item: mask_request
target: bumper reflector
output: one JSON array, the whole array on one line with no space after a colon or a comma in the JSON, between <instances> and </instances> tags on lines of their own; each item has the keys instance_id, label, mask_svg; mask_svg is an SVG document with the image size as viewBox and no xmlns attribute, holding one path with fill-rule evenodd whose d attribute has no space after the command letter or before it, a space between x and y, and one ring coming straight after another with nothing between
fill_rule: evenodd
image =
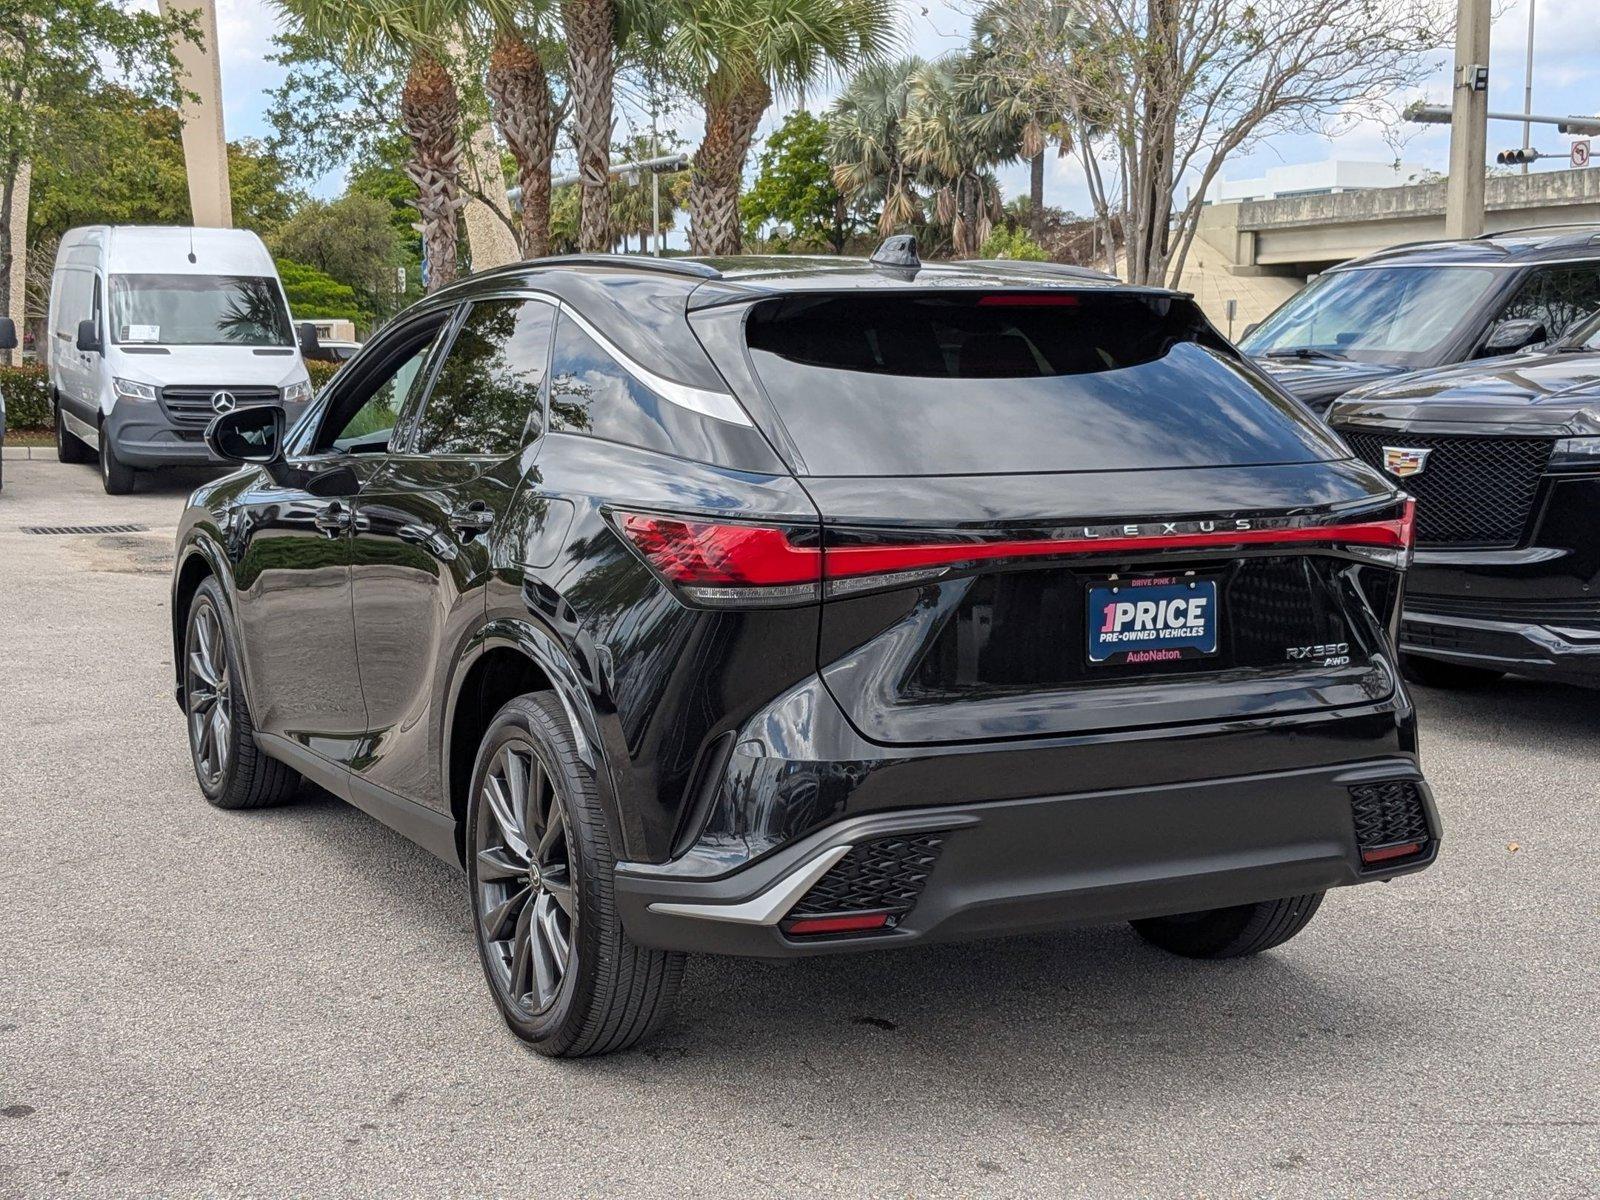
<instances>
[{"instance_id":1,"label":"bumper reflector","mask_svg":"<svg viewBox=\"0 0 1600 1200\"><path fill-rule=\"evenodd\" d=\"M1363 863L1371 864L1409 857L1420 853L1423 848L1423 842L1410 842L1401 844L1362 850L1361 855Z\"/></svg>"},{"instance_id":2,"label":"bumper reflector","mask_svg":"<svg viewBox=\"0 0 1600 1200\"><path fill-rule=\"evenodd\" d=\"M791 936L854 932L885 928L889 923L888 913L799 918L785 926L785 932Z\"/></svg>"}]
</instances>

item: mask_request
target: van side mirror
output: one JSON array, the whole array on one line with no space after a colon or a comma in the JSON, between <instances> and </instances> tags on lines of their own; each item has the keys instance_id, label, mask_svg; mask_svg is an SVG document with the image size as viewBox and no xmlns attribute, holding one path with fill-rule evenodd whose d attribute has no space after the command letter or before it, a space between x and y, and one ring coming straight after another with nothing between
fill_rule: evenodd
<instances>
[{"instance_id":1,"label":"van side mirror","mask_svg":"<svg viewBox=\"0 0 1600 1200\"><path fill-rule=\"evenodd\" d=\"M309 322L302 322L297 327L297 339L299 349L303 358L316 358L320 353L320 342L315 326Z\"/></svg>"},{"instance_id":2,"label":"van side mirror","mask_svg":"<svg viewBox=\"0 0 1600 1200\"><path fill-rule=\"evenodd\" d=\"M1249 337L1255 330L1259 328L1261 323L1258 321L1246 323L1241 332L1240 337L1241 341Z\"/></svg>"},{"instance_id":3,"label":"van side mirror","mask_svg":"<svg viewBox=\"0 0 1600 1200\"><path fill-rule=\"evenodd\" d=\"M254 405L232 410L213 419L205 433L205 442L213 454L222 460L248 464L270 465L282 458L286 424L285 411L278 405Z\"/></svg>"},{"instance_id":4,"label":"van side mirror","mask_svg":"<svg viewBox=\"0 0 1600 1200\"><path fill-rule=\"evenodd\" d=\"M1491 329L1484 342L1482 354L1487 355L1507 354L1548 340L1543 322L1536 319L1512 319L1499 322Z\"/></svg>"},{"instance_id":5,"label":"van side mirror","mask_svg":"<svg viewBox=\"0 0 1600 1200\"><path fill-rule=\"evenodd\" d=\"M18 342L16 329L14 320L8 317L0 317L0 351L8 351L16 349Z\"/></svg>"},{"instance_id":6,"label":"van side mirror","mask_svg":"<svg viewBox=\"0 0 1600 1200\"><path fill-rule=\"evenodd\" d=\"M78 323L76 337L76 349L81 352L102 353L104 348L97 324L93 319L83 319Z\"/></svg>"}]
</instances>

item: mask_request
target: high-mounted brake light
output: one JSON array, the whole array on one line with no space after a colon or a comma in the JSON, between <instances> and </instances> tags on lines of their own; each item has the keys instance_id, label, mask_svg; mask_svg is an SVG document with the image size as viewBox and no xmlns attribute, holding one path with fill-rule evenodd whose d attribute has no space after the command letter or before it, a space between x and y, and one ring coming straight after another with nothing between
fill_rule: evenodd
<instances>
[{"instance_id":1,"label":"high-mounted brake light","mask_svg":"<svg viewBox=\"0 0 1600 1200\"><path fill-rule=\"evenodd\" d=\"M1290 524L1283 518L1226 520L1085 527L1068 536L997 539L950 538L902 542L860 541L831 545L807 544L807 529L776 525L712 522L663 515L621 512L615 517L630 542L662 576L699 602L728 606L797 604L936 577L957 565L1000 560L1214 549L1220 551L1243 546L1321 546L1363 552L1390 565L1401 565L1412 547L1415 502L1407 499L1397 517L1318 524Z\"/></svg>"},{"instance_id":2,"label":"high-mounted brake light","mask_svg":"<svg viewBox=\"0 0 1600 1200\"><path fill-rule=\"evenodd\" d=\"M982 296L977 302L979 307L1074 307L1080 304L1079 296L1068 294L1018 294L996 293Z\"/></svg>"}]
</instances>

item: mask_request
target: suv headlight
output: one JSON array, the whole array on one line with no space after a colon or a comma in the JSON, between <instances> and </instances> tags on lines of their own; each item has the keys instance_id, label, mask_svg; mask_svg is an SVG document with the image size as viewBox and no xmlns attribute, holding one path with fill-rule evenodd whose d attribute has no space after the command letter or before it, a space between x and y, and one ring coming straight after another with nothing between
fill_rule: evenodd
<instances>
[{"instance_id":1,"label":"suv headlight","mask_svg":"<svg viewBox=\"0 0 1600 1200\"><path fill-rule=\"evenodd\" d=\"M154 386L141 382L120 378L113 378L113 387L116 398L152 402L157 399L157 392Z\"/></svg>"},{"instance_id":2,"label":"suv headlight","mask_svg":"<svg viewBox=\"0 0 1600 1200\"><path fill-rule=\"evenodd\" d=\"M1551 470L1600 470L1600 435L1560 438L1555 444L1549 463Z\"/></svg>"},{"instance_id":3,"label":"suv headlight","mask_svg":"<svg viewBox=\"0 0 1600 1200\"><path fill-rule=\"evenodd\" d=\"M312 393L311 383L307 380L302 380L290 384L285 387L282 394L282 400L285 405L296 405L306 403L311 399Z\"/></svg>"}]
</instances>

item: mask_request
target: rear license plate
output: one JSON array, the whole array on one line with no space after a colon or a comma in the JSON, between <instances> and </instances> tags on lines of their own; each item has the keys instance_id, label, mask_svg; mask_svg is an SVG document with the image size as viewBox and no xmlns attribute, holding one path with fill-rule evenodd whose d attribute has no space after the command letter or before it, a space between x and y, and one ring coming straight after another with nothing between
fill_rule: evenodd
<instances>
[{"instance_id":1,"label":"rear license plate","mask_svg":"<svg viewBox=\"0 0 1600 1200\"><path fill-rule=\"evenodd\" d=\"M1088 604L1088 660L1095 664L1159 663L1209 656L1216 653L1218 625L1216 580L1175 577L1156 577L1090 584Z\"/></svg>"}]
</instances>

